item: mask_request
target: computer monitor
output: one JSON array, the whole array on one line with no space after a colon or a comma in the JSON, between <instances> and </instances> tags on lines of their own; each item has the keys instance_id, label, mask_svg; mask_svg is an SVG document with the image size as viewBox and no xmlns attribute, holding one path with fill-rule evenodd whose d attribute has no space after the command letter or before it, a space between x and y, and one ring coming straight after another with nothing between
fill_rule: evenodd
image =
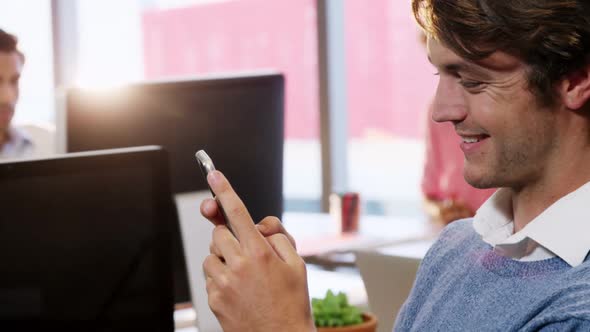
<instances>
[{"instance_id":1,"label":"computer monitor","mask_svg":"<svg viewBox=\"0 0 590 332\"><path fill-rule=\"evenodd\" d=\"M178 81L139 83L107 90L72 89L67 93L65 106L66 142L67 151L72 152L153 144L162 146L169 150L172 193L182 193L207 190L207 186L198 167L194 155L197 150L204 149L213 160L217 168L224 172L244 202L256 222L269 215L281 216L283 207L282 187L284 127L284 79L281 74L273 73L209 77ZM183 302L190 299L187 282L178 280L186 277L186 269L182 258L176 261L177 280L176 301Z\"/></svg>"},{"instance_id":2,"label":"computer monitor","mask_svg":"<svg viewBox=\"0 0 590 332\"><path fill-rule=\"evenodd\" d=\"M170 260L170 233L177 220L168 182L167 155L158 146L91 153L81 153L47 159L5 162L0 163L0 270L0 330L9 325L23 331L34 326L48 327L55 326L62 330L129 330L172 331L174 327L172 272Z\"/></svg>"}]
</instances>

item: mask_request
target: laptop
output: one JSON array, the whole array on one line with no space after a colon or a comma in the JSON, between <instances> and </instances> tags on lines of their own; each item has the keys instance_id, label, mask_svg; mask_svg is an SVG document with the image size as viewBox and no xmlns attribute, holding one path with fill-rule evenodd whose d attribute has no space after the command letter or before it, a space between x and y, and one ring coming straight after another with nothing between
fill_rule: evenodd
<instances>
[{"instance_id":1,"label":"laptop","mask_svg":"<svg viewBox=\"0 0 590 332\"><path fill-rule=\"evenodd\" d=\"M173 289L170 244L171 230L177 221L169 185L166 152L158 147L143 147L70 154L46 159L0 162L0 287L0 331L12 327L21 330L42 327L55 327L61 330L99 331L173 331Z\"/></svg>"},{"instance_id":2,"label":"laptop","mask_svg":"<svg viewBox=\"0 0 590 332\"><path fill-rule=\"evenodd\" d=\"M196 321L192 315L184 315L190 318L183 322L177 322L177 326L182 327L197 327L199 332L221 332L222 329L218 321L208 305L208 298L206 290L206 281L202 267L202 263L209 254L209 245L211 241L212 232L214 228L213 224L200 214L200 203L206 198L211 198L211 192L207 190L175 195L176 204L184 247L184 254L186 259L189 281L190 279L189 287L191 295L193 308L196 315Z\"/></svg>"}]
</instances>

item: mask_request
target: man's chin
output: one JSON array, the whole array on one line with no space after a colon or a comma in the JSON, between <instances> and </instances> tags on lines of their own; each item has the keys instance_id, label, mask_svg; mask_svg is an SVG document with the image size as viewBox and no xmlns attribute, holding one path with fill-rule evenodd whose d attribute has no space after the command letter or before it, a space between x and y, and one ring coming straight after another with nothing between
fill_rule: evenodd
<instances>
[{"instance_id":1,"label":"man's chin","mask_svg":"<svg viewBox=\"0 0 590 332\"><path fill-rule=\"evenodd\" d=\"M2 130L4 131L8 129L10 125L14 113L12 112L4 112L0 111L0 130Z\"/></svg>"},{"instance_id":2,"label":"man's chin","mask_svg":"<svg viewBox=\"0 0 590 332\"><path fill-rule=\"evenodd\" d=\"M7 137L9 128L9 124L0 123L0 141L2 141Z\"/></svg>"},{"instance_id":3,"label":"man's chin","mask_svg":"<svg viewBox=\"0 0 590 332\"><path fill-rule=\"evenodd\" d=\"M467 183L475 188L479 189L483 189L496 188L497 186L491 174L485 172L481 170L477 172L467 169L467 167L464 171L464 178Z\"/></svg>"},{"instance_id":4,"label":"man's chin","mask_svg":"<svg viewBox=\"0 0 590 332\"><path fill-rule=\"evenodd\" d=\"M10 121L0 121L0 131L4 131L8 130L8 129L10 126Z\"/></svg>"}]
</instances>

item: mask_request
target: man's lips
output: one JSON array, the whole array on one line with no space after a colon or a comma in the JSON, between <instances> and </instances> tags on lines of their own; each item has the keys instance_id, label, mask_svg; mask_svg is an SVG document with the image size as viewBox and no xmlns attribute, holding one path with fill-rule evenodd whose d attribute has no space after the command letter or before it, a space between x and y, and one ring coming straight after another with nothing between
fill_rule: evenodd
<instances>
[{"instance_id":1,"label":"man's lips","mask_svg":"<svg viewBox=\"0 0 590 332\"><path fill-rule=\"evenodd\" d=\"M475 134L459 133L461 140L460 146L465 155L473 153L481 149L482 146L487 140L490 136L486 134Z\"/></svg>"},{"instance_id":2,"label":"man's lips","mask_svg":"<svg viewBox=\"0 0 590 332\"><path fill-rule=\"evenodd\" d=\"M490 136L485 134L467 135L461 135L460 133L459 137L460 136L463 143L467 143L470 144L479 142L489 137Z\"/></svg>"}]
</instances>

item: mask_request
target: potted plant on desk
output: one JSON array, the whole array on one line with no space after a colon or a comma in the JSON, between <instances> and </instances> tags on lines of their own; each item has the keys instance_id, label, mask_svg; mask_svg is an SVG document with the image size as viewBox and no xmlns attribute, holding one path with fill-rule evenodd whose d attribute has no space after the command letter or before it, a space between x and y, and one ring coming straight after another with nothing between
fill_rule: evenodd
<instances>
[{"instance_id":1,"label":"potted plant on desk","mask_svg":"<svg viewBox=\"0 0 590 332\"><path fill-rule=\"evenodd\" d=\"M312 299L312 308L315 324L319 332L375 332L377 323L376 317L369 313L362 313L360 309L349 304L346 295L340 292L337 296L329 289L326 295L323 299L316 298Z\"/></svg>"}]
</instances>

